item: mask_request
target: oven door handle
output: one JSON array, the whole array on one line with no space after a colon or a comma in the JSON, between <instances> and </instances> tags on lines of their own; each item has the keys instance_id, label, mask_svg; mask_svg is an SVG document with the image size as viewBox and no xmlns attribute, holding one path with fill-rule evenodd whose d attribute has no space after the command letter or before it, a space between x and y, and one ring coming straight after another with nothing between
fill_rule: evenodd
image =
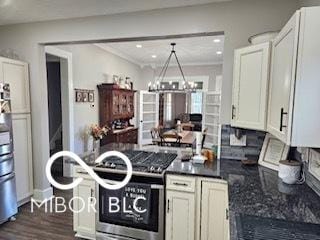
<instances>
[{"instance_id":1,"label":"oven door handle","mask_svg":"<svg viewBox=\"0 0 320 240\"><path fill-rule=\"evenodd\" d=\"M156 189L163 190L164 188L164 186L163 185L155 184L151 184L150 187L152 189ZM116 184L120 182L118 181L108 180L104 179L105 182L111 184Z\"/></svg>"}]
</instances>

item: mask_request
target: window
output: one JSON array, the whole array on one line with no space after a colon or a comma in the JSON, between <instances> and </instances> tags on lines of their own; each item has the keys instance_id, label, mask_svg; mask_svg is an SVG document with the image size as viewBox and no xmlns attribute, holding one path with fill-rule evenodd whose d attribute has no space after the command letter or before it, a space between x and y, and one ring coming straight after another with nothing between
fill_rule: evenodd
<instances>
[{"instance_id":1,"label":"window","mask_svg":"<svg viewBox=\"0 0 320 240\"><path fill-rule=\"evenodd\" d=\"M202 113L202 99L203 95L202 92L194 92L192 93L191 94L191 113Z\"/></svg>"},{"instance_id":2,"label":"window","mask_svg":"<svg viewBox=\"0 0 320 240\"><path fill-rule=\"evenodd\" d=\"M172 120L172 95L171 93L167 93L166 95L165 93L165 105L164 103L165 107L165 121L167 122Z\"/></svg>"}]
</instances>

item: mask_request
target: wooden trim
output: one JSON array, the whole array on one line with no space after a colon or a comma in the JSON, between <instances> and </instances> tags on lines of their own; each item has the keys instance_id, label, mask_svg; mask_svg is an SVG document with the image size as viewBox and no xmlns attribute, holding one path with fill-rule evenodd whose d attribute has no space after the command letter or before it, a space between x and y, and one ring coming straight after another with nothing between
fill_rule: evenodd
<instances>
[{"instance_id":1,"label":"wooden trim","mask_svg":"<svg viewBox=\"0 0 320 240\"><path fill-rule=\"evenodd\" d=\"M185 38L197 37L206 36L215 36L224 35L224 31L218 31L216 32L208 32L190 33L182 34L162 35L149 36L131 37L118 38L102 39L89 40L75 41L65 41L49 42L45 42L39 44L46 45L64 45L79 44L83 44L104 43L125 42L143 41L160 40L170 39Z\"/></svg>"}]
</instances>

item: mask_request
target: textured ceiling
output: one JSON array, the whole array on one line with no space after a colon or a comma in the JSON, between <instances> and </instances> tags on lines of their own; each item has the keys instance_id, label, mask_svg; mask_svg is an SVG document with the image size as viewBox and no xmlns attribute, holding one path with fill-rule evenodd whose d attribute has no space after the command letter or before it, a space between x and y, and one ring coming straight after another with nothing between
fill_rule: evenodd
<instances>
[{"instance_id":1,"label":"textured ceiling","mask_svg":"<svg viewBox=\"0 0 320 240\"><path fill-rule=\"evenodd\" d=\"M230 0L0 0L0 25L41 21L61 19L66 19L91 16L105 15L156 9L203 4L217 2L232 1Z\"/></svg>"},{"instance_id":2,"label":"textured ceiling","mask_svg":"<svg viewBox=\"0 0 320 240\"><path fill-rule=\"evenodd\" d=\"M142 66L149 65L162 66L169 56L171 49L170 43L175 41L176 45L175 49L181 65L191 65L214 64L222 63L223 58L223 54L218 55L217 52L219 51L223 52L224 40L224 36L208 36L204 37L198 37L174 39L163 40L159 40L136 42L109 43L101 44L95 44L98 46L123 58ZM170 65L176 65L176 61L172 59ZM220 39L218 43L214 42L215 39ZM141 48L137 48L136 45L141 45ZM152 55L156 55L156 58L152 58Z\"/></svg>"}]
</instances>

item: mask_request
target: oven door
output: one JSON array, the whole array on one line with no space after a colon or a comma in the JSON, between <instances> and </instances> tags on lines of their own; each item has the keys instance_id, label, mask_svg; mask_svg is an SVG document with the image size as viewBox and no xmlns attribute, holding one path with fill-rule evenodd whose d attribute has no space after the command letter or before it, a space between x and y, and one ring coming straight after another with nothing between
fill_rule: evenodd
<instances>
[{"instance_id":1,"label":"oven door","mask_svg":"<svg viewBox=\"0 0 320 240\"><path fill-rule=\"evenodd\" d=\"M98 205L97 218L97 231L103 233L110 234L121 237L126 237L135 239L150 240L164 240L164 227L163 229L164 221L164 189L163 185L155 184L150 184L151 190L150 196L151 198L150 205L148 211L150 211L149 217L148 224L140 223L135 222L129 219L116 218L110 214L105 199L109 199L110 197L116 197L118 196L115 189L114 196L112 196L112 191L105 190L104 188L98 185L97 198L99 201ZM136 183L131 181L130 183Z\"/></svg>"}]
</instances>

